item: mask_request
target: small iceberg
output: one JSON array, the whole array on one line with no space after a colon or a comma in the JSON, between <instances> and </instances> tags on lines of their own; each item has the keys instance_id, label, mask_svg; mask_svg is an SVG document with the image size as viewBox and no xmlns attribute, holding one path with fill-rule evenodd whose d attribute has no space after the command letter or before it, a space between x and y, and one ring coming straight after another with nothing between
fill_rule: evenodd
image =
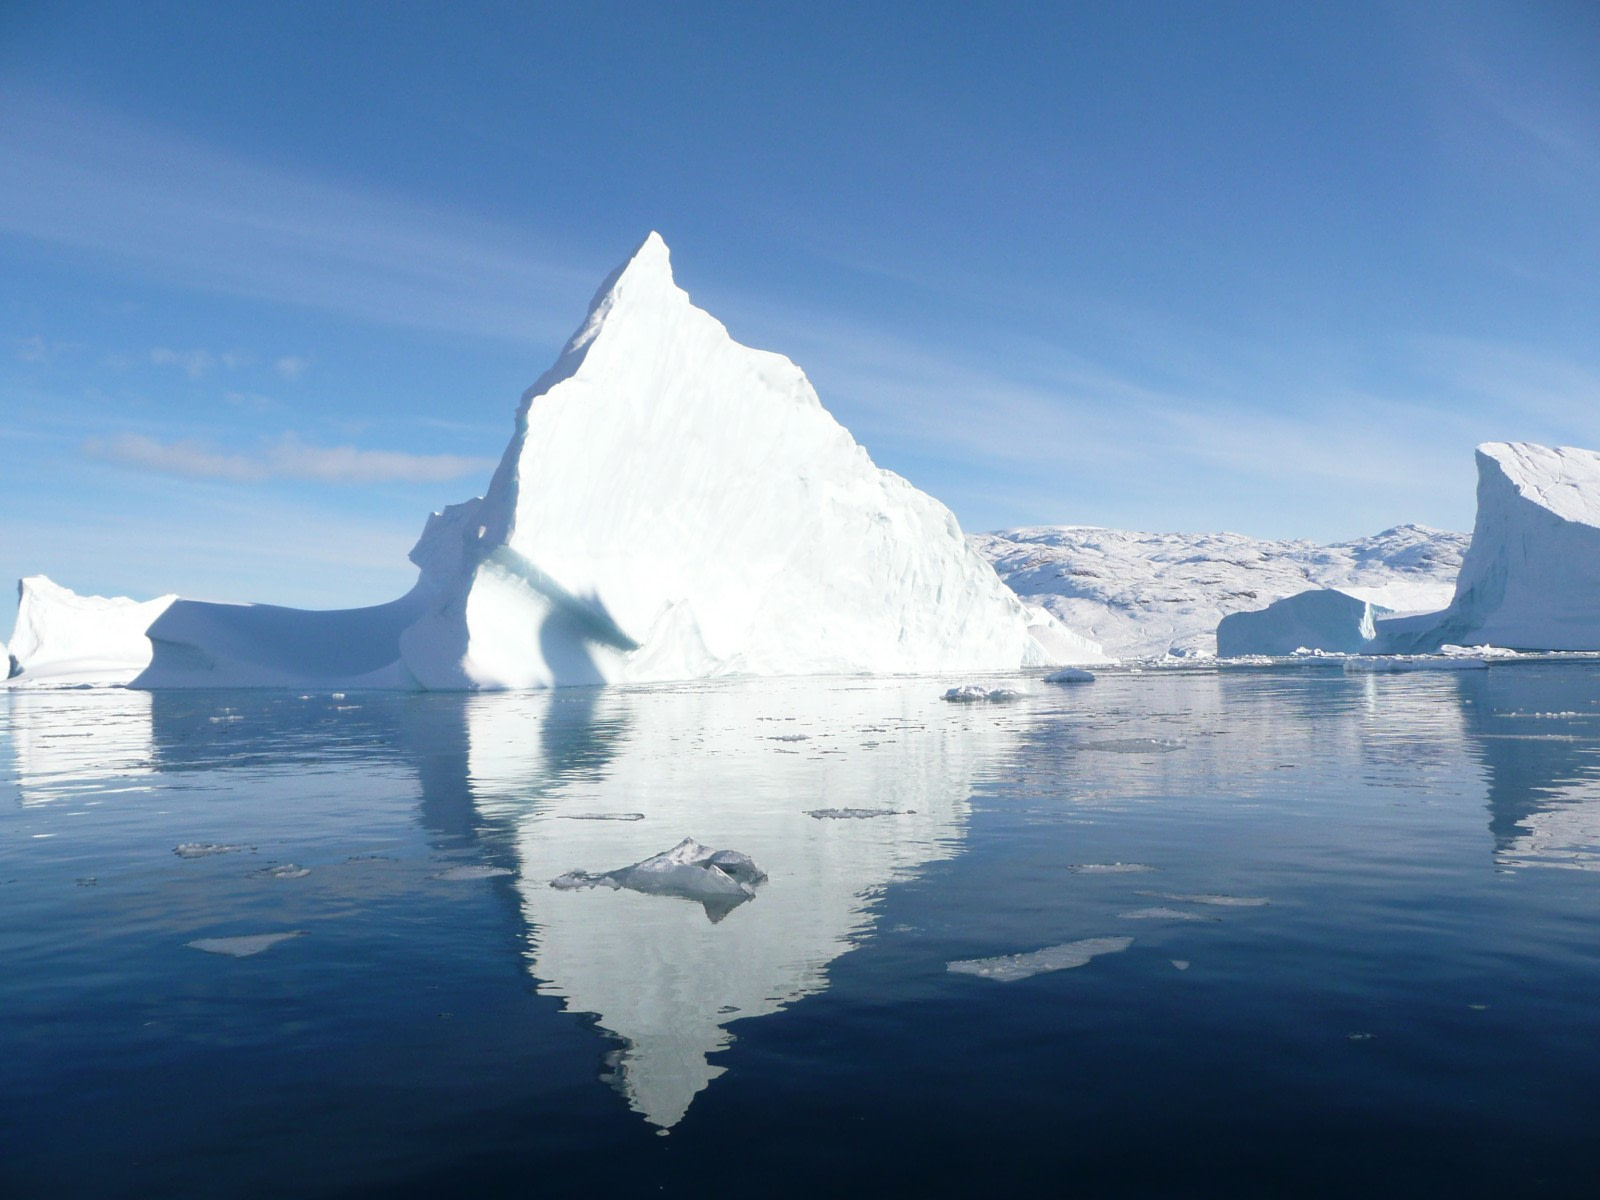
<instances>
[{"instance_id":1,"label":"small iceberg","mask_svg":"<svg viewBox=\"0 0 1600 1200\"><path fill-rule=\"evenodd\" d=\"M714 924L739 905L755 897L757 886L768 878L749 856L733 850L713 850L687 837L675 847L634 864L606 872L594 874L577 868L552 880L550 886L564 891L602 887L684 898L700 902Z\"/></svg>"},{"instance_id":2,"label":"small iceberg","mask_svg":"<svg viewBox=\"0 0 1600 1200\"><path fill-rule=\"evenodd\" d=\"M1065 667L1043 676L1043 681L1047 683L1086 683L1095 681L1095 675L1089 671L1074 667Z\"/></svg>"},{"instance_id":3,"label":"small iceberg","mask_svg":"<svg viewBox=\"0 0 1600 1200\"><path fill-rule=\"evenodd\" d=\"M1081 940L1044 948L1033 952L980 959L954 961L947 964L947 971L973 975L1004 982L1020 980L1038 974L1084 966L1097 956L1124 951L1134 941L1132 937L1100 937Z\"/></svg>"},{"instance_id":4,"label":"small iceberg","mask_svg":"<svg viewBox=\"0 0 1600 1200\"><path fill-rule=\"evenodd\" d=\"M972 684L949 688L942 697L946 701L962 703L1003 702L1021 698L1023 693L1015 689L1000 687L988 687Z\"/></svg>"},{"instance_id":5,"label":"small iceberg","mask_svg":"<svg viewBox=\"0 0 1600 1200\"><path fill-rule=\"evenodd\" d=\"M214 938L203 938L186 943L187 947L209 953L238 958L254 956L284 941L305 935L304 929L285 932Z\"/></svg>"}]
</instances>

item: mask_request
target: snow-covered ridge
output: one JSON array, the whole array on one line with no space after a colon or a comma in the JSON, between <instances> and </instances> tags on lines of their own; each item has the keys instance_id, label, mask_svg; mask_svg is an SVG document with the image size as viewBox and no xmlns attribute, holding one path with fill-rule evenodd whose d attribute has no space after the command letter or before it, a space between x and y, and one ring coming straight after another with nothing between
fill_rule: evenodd
<instances>
[{"instance_id":1,"label":"snow-covered ridge","mask_svg":"<svg viewBox=\"0 0 1600 1200\"><path fill-rule=\"evenodd\" d=\"M781 355L741 346L674 282L666 244L653 233L603 285L558 361L524 395L510 443L485 495L432 515L411 557L421 571L416 588L388 605L336 613L176 600L145 624L154 659L132 682L144 687L347 685L372 687L513 688L748 675L967 671L1104 661L1098 647L1019 599L965 540L949 509L878 466L822 405L800 368ZM54 641L68 647L78 635L70 607L58 605ZM17 656L22 677L38 677L53 660L38 648Z\"/></svg>"},{"instance_id":2,"label":"snow-covered ridge","mask_svg":"<svg viewBox=\"0 0 1600 1200\"><path fill-rule=\"evenodd\" d=\"M1329 545L1302 540L1274 541L1228 533L1160 534L1077 526L1027 527L974 536L968 539L1025 601L1045 608L1069 627L1101 643L1108 654L1125 657L1216 653L1215 627L1227 614L1264 608L1272 602L1310 589L1331 588L1397 613L1437 609L1448 601L1469 540L1467 535L1402 524L1373 536Z\"/></svg>"}]
</instances>

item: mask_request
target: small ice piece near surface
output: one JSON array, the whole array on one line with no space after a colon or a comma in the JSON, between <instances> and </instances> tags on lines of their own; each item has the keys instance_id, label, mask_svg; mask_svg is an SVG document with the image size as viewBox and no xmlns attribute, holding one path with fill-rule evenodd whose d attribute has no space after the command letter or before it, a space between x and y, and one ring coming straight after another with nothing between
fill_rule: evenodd
<instances>
[{"instance_id":1,"label":"small ice piece near surface","mask_svg":"<svg viewBox=\"0 0 1600 1200\"><path fill-rule=\"evenodd\" d=\"M187 947L210 953L238 958L249 957L260 953L283 941L305 935L304 929L285 932L214 938L203 938L186 943Z\"/></svg>"},{"instance_id":2,"label":"small ice piece near surface","mask_svg":"<svg viewBox=\"0 0 1600 1200\"><path fill-rule=\"evenodd\" d=\"M252 873L254 876L267 878L282 879L295 879L302 878L310 874L310 870L293 863L286 863L266 867Z\"/></svg>"},{"instance_id":3,"label":"small ice piece near surface","mask_svg":"<svg viewBox=\"0 0 1600 1200\"><path fill-rule=\"evenodd\" d=\"M712 850L689 837L671 849L628 866L601 873L575 869L552 880L550 886L564 891L600 887L684 898L700 902L714 924L739 905L755 897L756 887L768 877L748 856L733 850Z\"/></svg>"},{"instance_id":4,"label":"small ice piece near surface","mask_svg":"<svg viewBox=\"0 0 1600 1200\"><path fill-rule=\"evenodd\" d=\"M805 734L796 733L770 736L767 740L782 742L798 742L810 740L810 735Z\"/></svg>"},{"instance_id":5,"label":"small ice piece near surface","mask_svg":"<svg viewBox=\"0 0 1600 1200\"><path fill-rule=\"evenodd\" d=\"M449 881L459 881L476 880L514 874L511 870L506 868L479 864L470 864L450 868L435 875L434 878Z\"/></svg>"},{"instance_id":6,"label":"small ice piece near surface","mask_svg":"<svg viewBox=\"0 0 1600 1200\"><path fill-rule=\"evenodd\" d=\"M1188 960L1169 960L1174 968L1180 971L1186 971L1191 965Z\"/></svg>"},{"instance_id":7,"label":"small ice piece near surface","mask_svg":"<svg viewBox=\"0 0 1600 1200\"><path fill-rule=\"evenodd\" d=\"M1186 745L1182 740L1148 737L1132 738L1085 742L1080 744L1079 749L1093 751L1132 754L1165 753L1185 749Z\"/></svg>"},{"instance_id":8,"label":"small ice piece near surface","mask_svg":"<svg viewBox=\"0 0 1600 1200\"><path fill-rule=\"evenodd\" d=\"M1178 894L1149 891L1140 891L1139 895L1181 903L1231 907L1256 907L1269 905L1269 899L1261 897L1249 897L1220 894Z\"/></svg>"},{"instance_id":9,"label":"small ice piece near surface","mask_svg":"<svg viewBox=\"0 0 1600 1200\"><path fill-rule=\"evenodd\" d=\"M1044 948L1033 952L979 959L954 961L947 964L947 970L1005 982L1020 980L1037 974L1080 967L1100 955L1123 951L1134 941L1132 937L1101 937L1081 940Z\"/></svg>"},{"instance_id":10,"label":"small ice piece near surface","mask_svg":"<svg viewBox=\"0 0 1600 1200\"><path fill-rule=\"evenodd\" d=\"M560 819L591 821L618 821L631 822L645 819L645 814L633 812L621 812L617 813L593 813L557 814Z\"/></svg>"},{"instance_id":11,"label":"small ice piece near surface","mask_svg":"<svg viewBox=\"0 0 1600 1200\"><path fill-rule=\"evenodd\" d=\"M1118 914L1120 919L1147 920L1206 921L1214 922L1220 920L1218 917L1165 907L1152 907L1129 911Z\"/></svg>"},{"instance_id":12,"label":"small ice piece near surface","mask_svg":"<svg viewBox=\"0 0 1600 1200\"><path fill-rule=\"evenodd\" d=\"M1113 862L1111 863L1087 863L1069 864L1066 869L1074 873L1097 874L1143 873L1156 870L1148 864L1136 863Z\"/></svg>"},{"instance_id":13,"label":"small ice piece near surface","mask_svg":"<svg viewBox=\"0 0 1600 1200\"><path fill-rule=\"evenodd\" d=\"M175 847L173 852L181 858L191 859L226 853L241 852L254 849L254 847L243 845L208 843L182 843Z\"/></svg>"},{"instance_id":14,"label":"small ice piece near surface","mask_svg":"<svg viewBox=\"0 0 1600 1200\"><path fill-rule=\"evenodd\" d=\"M1065 667L1045 675L1042 680L1047 683L1079 683L1094 682L1096 677L1089 671L1073 667Z\"/></svg>"},{"instance_id":15,"label":"small ice piece near surface","mask_svg":"<svg viewBox=\"0 0 1600 1200\"><path fill-rule=\"evenodd\" d=\"M819 819L866 819L899 815L912 815L916 810L901 810L845 807L811 810L807 810L806 815Z\"/></svg>"},{"instance_id":16,"label":"small ice piece near surface","mask_svg":"<svg viewBox=\"0 0 1600 1200\"><path fill-rule=\"evenodd\" d=\"M1018 699L1024 694L1016 689L1000 687L986 687L974 684L968 684L947 689L942 698L947 701L963 703L986 702L1000 702Z\"/></svg>"}]
</instances>

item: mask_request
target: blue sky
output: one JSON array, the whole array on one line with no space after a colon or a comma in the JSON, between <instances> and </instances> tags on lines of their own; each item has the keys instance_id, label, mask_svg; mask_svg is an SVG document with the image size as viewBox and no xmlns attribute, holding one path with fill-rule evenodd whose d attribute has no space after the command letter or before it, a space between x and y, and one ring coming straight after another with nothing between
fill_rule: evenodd
<instances>
[{"instance_id":1,"label":"blue sky","mask_svg":"<svg viewBox=\"0 0 1600 1200\"><path fill-rule=\"evenodd\" d=\"M950 504L968 530L1052 522L1341 539L1406 521L1470 528L1476 441L1515 439L1600 446L1600 9L1574 3L917 5L281 3L257 6L11 0L0 22L0 577L42 572L77 590L334 606L385 600L411 583L405 555L429 510L482 491L521 392L550 362L600 280L652 228L671 244L679 282L742 341L789 354L875 458Z\"/></svg>"}]
</instances>

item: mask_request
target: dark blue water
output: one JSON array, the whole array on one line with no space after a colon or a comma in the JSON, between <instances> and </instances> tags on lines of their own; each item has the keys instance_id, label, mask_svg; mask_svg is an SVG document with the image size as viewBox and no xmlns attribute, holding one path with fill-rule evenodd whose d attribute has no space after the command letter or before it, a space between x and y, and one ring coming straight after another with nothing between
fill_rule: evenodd
<instances>
[{"instance_id":1,"label":"dark blue water","mask_svg":"<svg viewBox=\"0 0 1600 1200\"><path fill-rule=\"evenodd\" d=\"M1517 665L1453 674L1347 677L1337 671L1107 674L1092 686L1041 685L1011 704L950 705L937 698L949 681L784 681L530 695L12 692L0 713L0 1193L6 1196L567 1195L604 1187L619 1195L965 1194L1023 1189L1092 1196L1592 1195L1600 1152L1600 673L1590 665ZM689 837L751 854L771 878L732 911L633 891L550 889L558 874L623 867ZM946 967L1091 939L1131 939L1081 965L1002 982ZM264 949L228 939L292 933Z\"/></svg>"}]
</instances>

